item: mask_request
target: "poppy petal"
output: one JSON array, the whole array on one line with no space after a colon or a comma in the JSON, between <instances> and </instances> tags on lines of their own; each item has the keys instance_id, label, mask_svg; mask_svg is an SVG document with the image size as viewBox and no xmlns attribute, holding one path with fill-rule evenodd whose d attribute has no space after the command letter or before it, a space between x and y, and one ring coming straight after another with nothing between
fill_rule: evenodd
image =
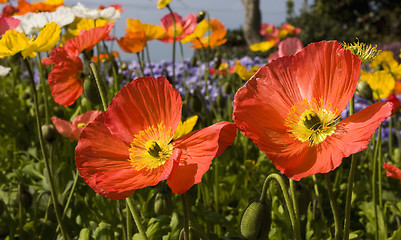
<instances>
[{"instance_id":1,"label":"poppy petal","mask_svg":"<svg viewBox=\"0 0 401 240\"><path fill-rule=\"evenodd\" d=\"M295 55L292 69L294 72L294 76L299 86L304 99L322 99L324 103L330 103L340 112L345 108L355 91L360 71L360 66L361 62L359 58L348 50L343 49L340 43L333 41L324 41L316 43L311 43Z\"/></svg>"},{"instance_id":2,"label":"poppy petal","mask_svg":"<svg viewBox=\"0 0 401 240\"><path fill-rule=\"evenodd\" d=\"M401 169L398 168L393 165L386 163L385 164L384 162L383 167L386 171L386 176L389 177L394 178L400 180L401 180Z\"/></svg>"},{"instance_id":3,"label":"poppy petal","mask_svg":"<svg viewBox=\"0 0 401 240\"><path fill-rule=\"evenodd\" d=\"M143 77L135 80L123 87L111 102L107 111L105 123L112 133L126 143L130 144L133 139L134 135L151 126L155 126L162 122L167 128L171 127L174 132L177 127L181 117L182 100L178 91L172 88L172 86L165 77L159 77L155 79L152 77Z\"/></svg>"},{"instance_id":4,"label":"poppy petal","mask_svg":"<svg viewBox=\"0 0 401 240\"><path fill-rule=\"evenodd\" d=\"M182 155L179 162L167 180L169 186L172 190L173 193L183 194L195 184L199 183L212 162L213 158L222 154L226 148L234 142L236 135L236 129L234 123L225 122L223 121L208 127L190 133L174 141L175 148L182 150Z\"/></svg>"},{"instance_id":5,"label":"poppy petal","mask_svg":"<svg viewBox=\"0 0 401 240\"><path fill-rule=\"evenodd\" d=\"M69 138L70 140L71 141L75 139L74 136L73 131L74 133L75 128L69 121L63 120L56 117L52 117L51 119L58 132L63 136Z\"/></svg>"},{"instance_id":6,"label":"poppy petal","mask_svg":"<svg viewBox=\"0 0 401 240\"><path fill-rule=\"evenodd\" d=\"M121 171L134 171L129 161L129 146L113 136L104 124L104 117L105 113L102 113L82 131L78 144L75 150L75 162L81 176L87 184L99 194L112 199L121 199L130 195L134 192L134 188L121 191L116 190L118 186L118 182L110 183L117 187L114 189L105 189L100 187L96 179L100 173L114 171L118 169Z\"/></svg>"}]
</instances>

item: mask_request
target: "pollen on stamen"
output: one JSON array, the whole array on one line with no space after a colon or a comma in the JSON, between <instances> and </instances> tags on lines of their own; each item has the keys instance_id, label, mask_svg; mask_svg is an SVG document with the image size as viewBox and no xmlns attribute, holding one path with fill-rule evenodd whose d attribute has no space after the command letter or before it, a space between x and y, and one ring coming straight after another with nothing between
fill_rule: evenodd
<instances>
[{"instance_id":1,"label":"pollen on stamen","mask_svg":"<svg viewBox=\"0 0 401 240\"><path fill-rule=\"evenodd\" d=\"M285 124L288 128L287 131L293 134L294 138L304 142L308 141L308 145L311 146L318 144L325 140L327 136L329 136L333 134L336 128L336 123L338 119L339 114L337 110L329 104L324 102L322 99L317 100L315 98L311 100L305 100L293 106L290 110L287 119L285 120Z\"/></svg>"},{"instance_id":2,"label":"pollen on stamen","mask_svg":"<svg viewBox=\"0 0 401 240\"><path fill-rule=\"evenodd\" d=\"M173 150L173 146L170 142L174 134L174 133L171 127L167 128L163 123L159 123L159 124L149 127L135 135L131 143L129 158L132 167L139 171L145 168L149 170L156 168L162 165L169 159L171 155Z\"/></svg>"}]
</instances>

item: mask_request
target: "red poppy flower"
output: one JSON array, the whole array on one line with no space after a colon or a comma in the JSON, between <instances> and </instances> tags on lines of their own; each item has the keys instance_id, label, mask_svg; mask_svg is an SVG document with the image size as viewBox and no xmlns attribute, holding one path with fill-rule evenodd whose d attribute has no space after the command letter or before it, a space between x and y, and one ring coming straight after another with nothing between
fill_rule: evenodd
<instances>
[{"instance_id":1,"label":"red poppy flower","mask_svg":"<svg viewBox=\"0 0 401 240\"><path fill-rule=\"evenodd\" d=\"M55 64L52 69L48 76L48 80L51 91L53 97L55 102L61 105L65 106L69 106L73 104L76 100L83 92L83 80L80 75L83 69L83 63L79 57L69 52L63 47L57 47L50 52L50 57L42 60L42 64Z\"/></svg>"},{"instance_id":2,"label":"red poppy flower","mask_svg":"<svg viewBox=\"0 0 401 240\"><path fill-rule=\"evenodd\" d=\"M340 165L343 158L365 149L369 143L370 137L383 120L391 114L392 104L384 102L376 103L340 122L339 115L345 108L355 92L360 70L360 59L348 50L344 50L339 43L333 41L310 44L294 56L285 56L262 67L235 95L233 117L237 127L259 147L283 174L294 180L320 173L327 173Z\"/></svg>"},{"instance_id":3,"label":"red poppy flower","mask_svg":"<svg viewBox=\"0 0 401 240\"><path fill-rule=\"evenodd\" d=\"M153 186L165 179L174 193L184 194L191 186L200 182L203 175L208 169L214 157L219 156L228 146L232 144L236 136L236 129L234 123L220 122L209 127L192 132L172 141L175 132L181 118L181 112L182 102L178 91L172 88L167 79L163 77L155 79L151 77L143 77L135 80L123 87L110 104L108 110L100 115L84 129L80 137L75 153L75 161L80 174L86 183L98 193L108 198L115 199L121 199L130 196L135 190L148 186Z\"/></svg>"},{"instance_id":4,"label":"red poppy flower","mask_svg":"<svg viewBox=\"0 0 401 240\"><path fill-rule=\"evenodd\" d=\"M16 28L20 24L20 20L15 18L11 17L0 16L0 36L4 34L7 30L11 30Z\"/></svg>"},{"instance_id":5,"label":"red poppy flower","mask_svg":"<svg viewBox=\"0 0 401 240\"><path fill-rule=\"evenodd\" d=\"M109 23L104 26L98 27L93 28L89 30L81 30L80 34L76 37L67 41L65 45L66 50L77 55L78 55L83 51L90 51L97 44L108 37L110 32L114 25L113 23Z\"/></svg>"},{"instance_id":6,"label":"red poppy flower","mask_svg":"<svg viewBox=\"0 0 401 240\"><path fill-rule=\"evenodd\" d=\"M386 100L390 102L392 102L393 105L392 114L398 113L397 112L401 107L401 103L400 101L395 94L391 93L387 98Z\"/></svg>"},{"instance_id":7,"label":"red poppy flower","mask_svg":"<svg viewBox=\"0 0 401 240\"><path fill-rule=\"evenodd\" d=\"M175 19L175 27L176 25L175 34L175 40L178 41L182 39L186 36L194 32L197 24L196 17L194 14L189 14L184 21L183 21L181 16L174 12L173 14ZM158 40L168 43L172 43L174 40L174 23L173 18L171 14L166 14L161 20L161 25L165 28L166 32L165 36Z\"/></svg>"},{"instance_id":8,"label":"red poppy flower","mask_svg":"<svg viewBox=\"0 0 401 240\"><path fill-rule=\"evenodd\" d=\"M385 164L384 162L383 167L386 171L386 176L389 177L397 179L401 181L401 169L398 168L393 165L386 163Z\"/></svg>"},{"instance_id":9,"label":"red poppy flower","mask_svg":"<svg viewBox=\"0 0 401 240\"><path fill-rule=\"evenodd\" d=\"M51 119L58 132L63 136L69 138L70 141L77 140L78 140L79 137L83 129L86 125L94 120L101 112L97 110L91 110L74 118L72 122L72 124L68 121L60 119L56 117L52 117Z\"/></svg>"}]
</instances>

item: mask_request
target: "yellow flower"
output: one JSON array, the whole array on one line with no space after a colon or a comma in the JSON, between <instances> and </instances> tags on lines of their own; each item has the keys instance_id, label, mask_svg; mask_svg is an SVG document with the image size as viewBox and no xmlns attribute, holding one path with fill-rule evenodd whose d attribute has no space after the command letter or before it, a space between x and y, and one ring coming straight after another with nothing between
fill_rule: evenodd
<instances>
[{"instance_id":1,"label":"yellow flower","mask_svg":"<svg viewBox=\"0 0 401 240\"><path fill-rule=\"evenodd\" d=\"M0 40L0 58L14 55L21 52L22 56L25 58L28 56L32 58L36 56L36 52L42 52L51 50L54 46L59 40L61 30L57 24L52 22L45 26L36 38L32 37L28 38L26 35L15 30L7 31Z\"/></svg>"},{"instance_id":2,"label":"yellow flower","mask_svg":"<svg viewBox=\"0 0 401 240\"><path fill-rule=\"evenodd\" d=\"M255 66L253 67L248 71L246 67L241 64L240 61L237 60L235 63L235 72L239 77L245 81L249 80L259 69L260 68L259 66Z\"/></svg>"},{"instance_id":3,"label":"yellow flower","mask_svg":"<svg viewBox=\"0 0 401 240\"><path fill-rule=\"evenodd\" d=\"M265 52L267 51L276 45L277 41L273 40L270 40L266 41L254 44L250 46L250 49L255 52L258 51Z\"/></svg>"},{"instance_id":4,"label":"yellow flower","mask_svg":"<svg viewBox=\"0 0 401 240\"><path fill-rule=\"evenodd\" d=\"M369 85L371 88L373 92L373 97L379 100L385 98L387 98L394 89L395 85L395 80L391 74L388 71L382 70L371 73L361 70L360 80L362 81L366 81Z\"/></svg>"},{"instance_id":5,"label":"yellow flower","mask_svg":"<svg viewBox=\"0 0 401 240\"><path fill-rule=\"evenodd\" d=\"M171 1L172 0L158 0L157 4L157 8L160 9L162 9L166 7Z\"/></svg>"},{"instance_id":6,"label":"yellow flower","mask_svg":"<svg viewBox=\"0 0 401 240\"><path fill-rule=\"evenodd\" d=\"M77 22L77 20L70 24L68 29L65 35L63 35L61 43L62 41L62 45L68 40L73 38L79 35L82 29L83 30L89 30L93 28L107 25L110 21L102 19L94 19L80 18Z\"/></svg>"},{"instance_id":7,"label":"yellow flower","mask_svg":"<svg viewBox=\"0 0 401 240\"><path fill-rule=\"evenodd\" d=\"M155 39L163 38L165 34L165 29L161 26L150 24L144 24L138 19L127 19L127 23L128 29L125 30L128 32L144 32L146 37L146 41L149 41Z\"/></svg>"},{"instance_id":8,"label":"yellow flower","mask_svg":"<svg viewBox=\"0 0 401 240\"><path fill-rule=\"evenodd\" d=\"M394 58L394 53L391 51L383 51L368 65L373 69L381 69L386 70L390 73L397 79L401 78L401 66Z\"/></svg>"},{"instance_id":9,"label":"yellow flower","mask_svg":"<svg viewBox=\"0 0 401 240\"><path fill-rule=\"evenodd\" d=\"M197 121L198 117L197 115L191 117L184 122L180 121L175 133L173 137L173 140L175 140L191 132L195 125Z\"/></svg>"}]
</instances>

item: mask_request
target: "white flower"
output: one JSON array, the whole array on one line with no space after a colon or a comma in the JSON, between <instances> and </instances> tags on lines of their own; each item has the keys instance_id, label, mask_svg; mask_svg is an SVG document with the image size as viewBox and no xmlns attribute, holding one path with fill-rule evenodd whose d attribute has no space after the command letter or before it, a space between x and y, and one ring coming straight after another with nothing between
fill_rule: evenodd
<instances>
[{"instance_id":1,"label":"white flower","mask_svg":"<svg viewBox=\"0 0 401 240\"><path fill-rule=\"evenodd\" d=\"M5 67L1 65L0 66L0 76L2 77L8 75L9 71L10 73L11 68Z\"/></svg>"},{"instance_id":2,"label":"white flower","mask_svg":"<svg viewBox=\"0 0 401 240\"><path fill-rule=\"evenodd\" d=\"M100 10L101 9L90 9L86 8L83 4L79 3L77 5L72 7L73 13L74 11L75 16L82 18L93 19L102 19L110 21L113 21L120 18L120 13L116 8L112 7L108 7L104 9Z\"/></svg>"},{"instance_id":3,"label":"white flower","mask_svg":"<svg viewBox=\"0 0 401 240\"><path fill-rule=\"evenodd\" d=\"M52 12L43 12L37 13L29 12L24 15L14 16L16 18L20 20L20 24L16 31L22 32L28 35L34 34L40 31L47 23L54 22L60 26L60 28L73 22L75 18L75 16L71 8L62 6L60 6L56 11Z\"/></svg>"}]
</instances>

